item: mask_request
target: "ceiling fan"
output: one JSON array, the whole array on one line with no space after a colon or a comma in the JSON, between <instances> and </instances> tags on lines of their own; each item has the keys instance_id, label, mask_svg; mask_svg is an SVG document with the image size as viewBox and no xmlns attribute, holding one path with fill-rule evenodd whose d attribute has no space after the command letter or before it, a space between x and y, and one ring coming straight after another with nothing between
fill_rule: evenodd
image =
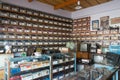
<instances>
[{"instance_id":1,"label":"ceiling fan","mask_svg":"<svg viewBox=\"0 0 120 80\"><path fill-rule=\"evenodd\" d=\"M80 5L80 0L77 1L77 6L75 8L76 10L80 10L82 7Z\"/></svg>"}]
</instances>

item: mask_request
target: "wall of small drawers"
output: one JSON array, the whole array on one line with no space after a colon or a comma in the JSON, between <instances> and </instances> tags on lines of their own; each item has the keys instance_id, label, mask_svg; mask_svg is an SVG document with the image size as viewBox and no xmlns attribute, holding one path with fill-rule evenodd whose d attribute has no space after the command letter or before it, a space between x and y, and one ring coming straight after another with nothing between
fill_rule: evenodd
<instances>
[{"instance_id":1,"label":"wall of small drawers","mask_svg":"<svg viewBox=\"0 0 120 80\"><path fill-rule=\"evenodd\" d=\"M90 17L83 17L85 18L75 19L73 22L73 35L72 33L73 37L74 42L75 41L84 42L89 42L87 43L91 42L89 43L93 42L97 42L101 44L106 47L107 47L111 44L120 44L119 39L120 41L120 33L119 35L120 31L120 28L113 28L108 30L104 30L92 31L90 29Z\"/></svg>"},{"instance_id":2,"label":"wall of small drawers","mask_svg":"<svg viewBox=\"0 0 120 80\"><path fill-rule=\"evenodd\" d=\"M13 48L12 49L13 52L23 51L27 51L27 47L30 46L36 46L41 47L47 49L57 49L65 46L66 42L72 40L71 34L72 30L72 19L58 16L42 12L35 10L30 9L17 6L9 4L4 3L0 3L0 47L1 53L4 45L4 42L9 42L10 46L11 44Z\"/></svg>"}]
</instances>

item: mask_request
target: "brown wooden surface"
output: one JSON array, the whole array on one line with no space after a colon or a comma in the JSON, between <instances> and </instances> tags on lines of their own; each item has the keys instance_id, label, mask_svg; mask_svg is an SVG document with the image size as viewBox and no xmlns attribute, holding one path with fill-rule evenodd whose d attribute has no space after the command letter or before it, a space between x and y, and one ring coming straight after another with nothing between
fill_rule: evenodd
<instances>
[{"instance_id":1,"label":"brown wooden surface","mask_svg":"<svg viewBox=\"0 0 120 80\"><path fill-rule=\"evenodd\" d=\"M77 58L88 59L89 59L89 53L87 52L82 52L78 51L77 54Z\"/></svg>"},{"instance_id":2,"label":"brown wooden surface","mask_svg":"<svg viewBox=\"0 0 120 80\"><path fill-rule=\"evenodd\" d=\"M37 0L37 1L47 4L52 5L54 7L55 5L55 9L62 9L70 11L75 11L75 7L77 6L77 2L76 1L78 0ZM97 5L111 1L113 0L80 0L80 5L82 8L82 9L93 6ZM33 0L29 0L31 1ZM71 3L72 1L72 5ZM64 4L63 5L63 3L64 3ZM56 8L56 6L57 6L57 7Z\"/></svg>"},{"instance_id":3,"label":"brown wooden surface","mask_svg":"<svg viewBox=\"0 0 120 80\"><path fill-rule=\"evenodd\" d=\"M55 10L58 9L62 8L69 5L73 4L77 2L77 0L68 0L70 1L62 2L62 3L55 6L54 7Z\"/></svg>"}]
</instances>

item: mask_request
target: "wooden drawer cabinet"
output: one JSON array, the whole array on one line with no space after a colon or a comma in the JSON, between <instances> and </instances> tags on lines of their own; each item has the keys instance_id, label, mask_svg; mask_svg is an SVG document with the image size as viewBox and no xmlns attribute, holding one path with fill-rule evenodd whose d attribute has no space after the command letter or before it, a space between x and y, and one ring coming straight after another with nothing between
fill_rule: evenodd
<instances>
[{"instance_id":1,"label":"wooden drawer cabinet","mask_svg":"<svg viewBox=\"0 0 120 80\"><path fill-rule=\"evenodd\" d=\"M87 52L77 52L77 58L88 59L89 59L89 53Z\"/></svg>"}]
</instances>

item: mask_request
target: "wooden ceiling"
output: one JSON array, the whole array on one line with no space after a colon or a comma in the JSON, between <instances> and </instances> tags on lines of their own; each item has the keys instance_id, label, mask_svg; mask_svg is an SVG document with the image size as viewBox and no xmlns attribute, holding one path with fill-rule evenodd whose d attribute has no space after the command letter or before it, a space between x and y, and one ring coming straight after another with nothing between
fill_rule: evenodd
<instances>
[{"instance_id":1,"label":"wooden ceiling","mask_svg":"<svg viewBox=\"0 0 120 80\"><path fill-rule=\"evenodd\" d=\"M53 6L55 10L60 9L71 11L76 11L75 8L77 5L77 1L79 0L36 0L43 3L48 4ZM111 1L113 0L80 0L80 5L82 8L81 9L87 8L90 7L101 4ZM31 2L34 0L29 0L27 1Z\"/></svg>"}]
</instances>

